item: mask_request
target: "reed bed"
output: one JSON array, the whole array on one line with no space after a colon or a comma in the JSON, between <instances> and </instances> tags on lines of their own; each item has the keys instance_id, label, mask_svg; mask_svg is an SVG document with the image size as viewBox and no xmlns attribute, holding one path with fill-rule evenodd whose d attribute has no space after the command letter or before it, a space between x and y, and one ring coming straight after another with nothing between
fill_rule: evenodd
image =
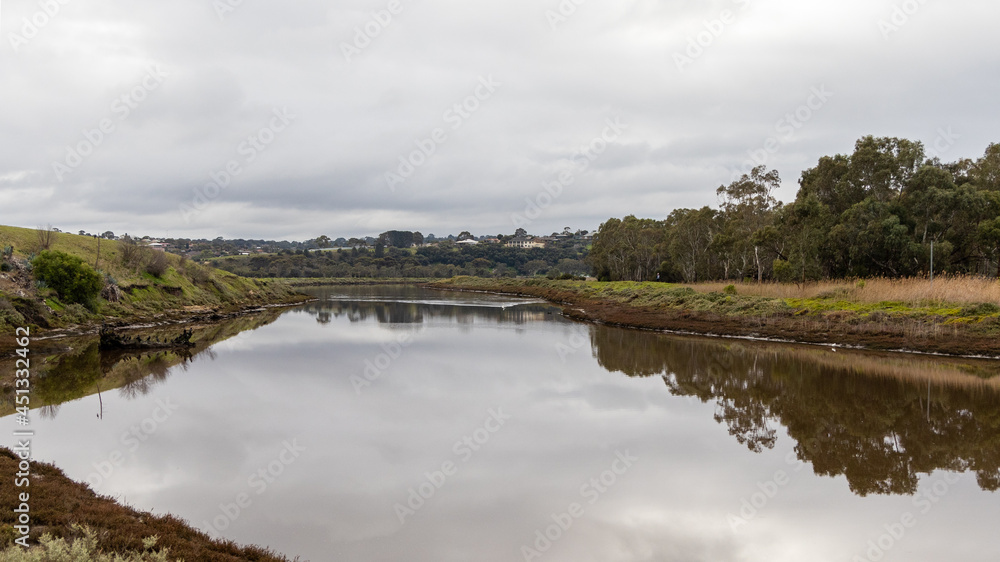
<instances>
[{"instance_id":1,"label":"reed bed","mask_svg":"<svg viewBox=\"0 0 1000 562\"><path fill-rule=\"evenodd\" d=\"M762 283L734 283L739 295L779 298L809 299L826 298L862 303L899 302L914 305L933 303L962 305L988 303L1000 305L1000 282L996 279L973 276L941 276L931 281L926 278L905 278L899 279L877 278L858 280L819 281L802 284L768 282ZM697 283L686 285L700 292L721 292L732 283L724 282Z\"/></svg>"}]
</instances>

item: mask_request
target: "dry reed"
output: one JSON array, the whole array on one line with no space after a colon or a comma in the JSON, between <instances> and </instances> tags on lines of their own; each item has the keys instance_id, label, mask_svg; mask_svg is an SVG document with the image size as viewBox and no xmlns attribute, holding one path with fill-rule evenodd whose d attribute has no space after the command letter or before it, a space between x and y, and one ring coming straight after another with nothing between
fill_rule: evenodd
<instances>
[{"instance_id":1,"label":"dry reed","mask_svg":"<svg viewBox=\"0 0 1000 562\"><path fill-rule=\"evenodd\" d=\"M735 283L738 294L775 298L832 298L860 303L899 302L914 305L933 303L943 304L947 303L961 305L983 303L1000 304L1000 282L995 279L972 276L935 277L933 284L928 278L911 278L895 279L881 278L809 282L804 285L787 283ZM700 292L722 291L731 283L723 282L706 282L687 285Z\"/></svg>"}]
</instances>

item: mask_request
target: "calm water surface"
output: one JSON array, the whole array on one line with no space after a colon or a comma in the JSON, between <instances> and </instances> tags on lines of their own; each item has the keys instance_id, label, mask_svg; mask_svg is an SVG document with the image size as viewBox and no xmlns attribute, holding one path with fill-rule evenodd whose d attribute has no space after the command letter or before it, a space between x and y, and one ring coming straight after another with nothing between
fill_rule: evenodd
<instances>
[{"instance_id":1,"label":"calm water surface","mask_svg":"<svg viewBox=\"0 0 1000 562\"><path fill-rule=\"evenodd\" d=\"M35 414L35 458L58 464L69 476L141 509L173 513L216 535L314 561L748 561L997 561L1000 553L996 522L1000 516L1000 379L995 365L722 340L686 338L573 323L538 301L394 287L314 288L319 301L219 334L190 358L106 358L87 348L55 358L44 389L55 399L87 395ZM14 429L9 415L0 421L0 433ZM79 389L102 385L101 397Z\"/></svg>"}]
</instances>

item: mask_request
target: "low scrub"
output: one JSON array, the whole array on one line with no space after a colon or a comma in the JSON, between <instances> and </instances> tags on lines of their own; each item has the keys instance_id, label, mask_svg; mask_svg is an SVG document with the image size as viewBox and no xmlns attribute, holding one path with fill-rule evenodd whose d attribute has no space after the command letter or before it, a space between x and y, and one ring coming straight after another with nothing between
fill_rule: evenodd
<instances>
[{"instance_id":1,"label":"low scrub","mask_svg":"<svg viewBox=\"0 0 1000 562\"><path fill-rule=\"evenodd\" d=\"M77 526L73 529L82 535L78 539L68 541L45 534L40 539L40 545L29 549L18 546L11 546L0 553L0 560L7 562L170 562L169 549L159 552L152 551L159 539L154 536L143 540L145 551L141 553L133 552L122 554L107 554L98 549L96 533L88 528Z\"/></svg>"}]
</instances>

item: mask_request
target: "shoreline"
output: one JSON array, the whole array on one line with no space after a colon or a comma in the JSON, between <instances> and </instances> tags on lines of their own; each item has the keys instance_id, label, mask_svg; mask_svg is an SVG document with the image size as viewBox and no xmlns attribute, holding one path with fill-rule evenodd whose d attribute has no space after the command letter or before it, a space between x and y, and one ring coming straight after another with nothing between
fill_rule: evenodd
<instances>
[{"instance_id":1,"label":"shoreline","mask_svg":"<svg viewBox=\"0 0 1000 562\"><path fill-rule=\"evenodd\" d=\"M39 331L33 331L31 336L32 346L36 352L46 350L50 344L66 338L96 335L104 324L120 330L135 330L159 328L200 323L217 323L273 308L290 308L310 301L311 297L300 292L270 302L264 301L259 303L216 307L194 305L187 307L198 310L171 309L152 314L137 313L124 316L104 316L79 324L56 328L35 328ZM2 334L0 338L0 358L10 356L17 347L12 334Z\"/></svg>"},{"instance_id":2,"label":"shoreline","mask_svg":"<svg viewBox=\"0 0 1000 562\"><path fill-rule=\"evenodd\" d=\"M613 326L683 335L807 345L947 357L1000 359L1000 339L977 323L948 323L949 319L939 320L918 320L908 316L883 314L872 320L838 311L814 313L794 309L760 314L731 314L682 306L632 304L648 285L637 283L621 284L634 289L628 297L606 296L598 290L611 284L509 279L458 278L421 284L432 289L540 298L563 308L563 314L570 319ZM670 291L670 286L665 285L657 290ZM782 299L768 299L775 303Z\"/></svg>"}]
</instances>

